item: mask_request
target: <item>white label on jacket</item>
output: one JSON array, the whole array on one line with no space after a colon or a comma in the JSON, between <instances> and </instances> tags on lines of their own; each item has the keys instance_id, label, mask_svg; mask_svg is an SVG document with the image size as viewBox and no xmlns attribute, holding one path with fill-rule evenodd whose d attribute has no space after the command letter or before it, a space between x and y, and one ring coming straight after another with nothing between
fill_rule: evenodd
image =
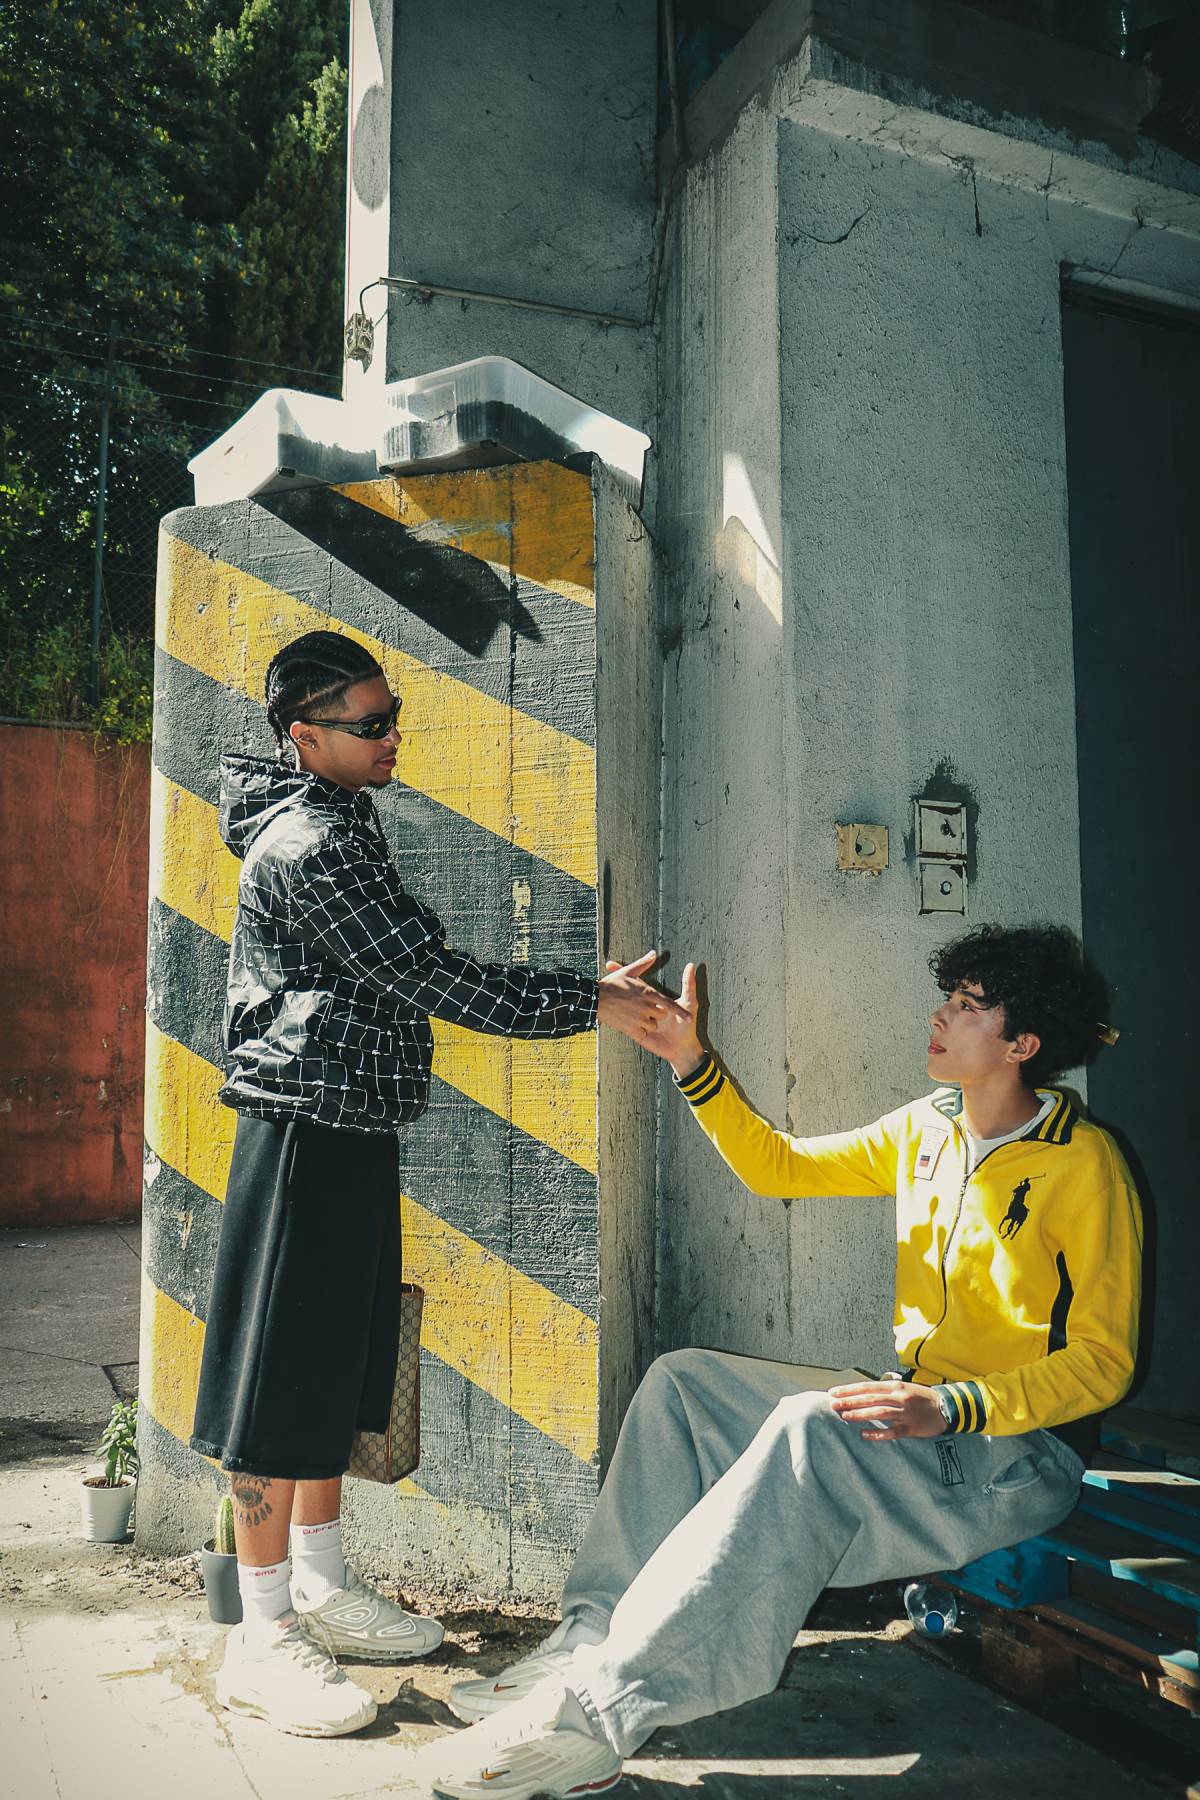
<instances>
[{"instance_id":1,"label":"white label on jacket","mask_svg":"<svg viewBox=\"0 0 1200 1800\"><path fill-rule=\"evenodd\" d=\"M943 1147L949 1135L947 1131L932 1127L924 1127L921 1132L914 1172L915 1179L930 1180L934 1173Z\"/></svg>"}]
</instances>

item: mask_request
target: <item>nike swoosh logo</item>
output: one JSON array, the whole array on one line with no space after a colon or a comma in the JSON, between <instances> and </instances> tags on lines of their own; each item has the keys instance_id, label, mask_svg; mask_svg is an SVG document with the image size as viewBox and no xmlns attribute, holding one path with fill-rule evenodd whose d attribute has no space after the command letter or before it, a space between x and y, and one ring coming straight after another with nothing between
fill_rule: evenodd
<instances>
[{"instance_id":1,"label":"nike swoosh logo","mask_svg":"<svg viewBox=\"0 0 1200 1800\"><path fill-rule=\"evenodd\" d=\"M481 1772L481 1779L486 1782L495 1780L501 1778L510 1772L508 1768L504 1768L497 1770L493 1770L485 1768Z\"/></svg>"}]
</instances>

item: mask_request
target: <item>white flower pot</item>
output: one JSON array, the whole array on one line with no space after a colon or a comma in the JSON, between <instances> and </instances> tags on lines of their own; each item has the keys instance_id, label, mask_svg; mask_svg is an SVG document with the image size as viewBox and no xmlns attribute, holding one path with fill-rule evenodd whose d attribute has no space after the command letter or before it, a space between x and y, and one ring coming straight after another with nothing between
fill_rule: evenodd
<instances>
[{"instance_id":1,"label":"white flower pot","mask_svg":"<svg viewBox=\"0 0 1200 1800\"><path fill-rule=\"evenodd\" d=\"M82 1532L87 1541L115 1543L124 1541L129 1537L130 1519L136 1488L136 1482L126 1480L114 1487L106 1486L101 1476L84 1480L81 1488Z\"/></svg>"}]
</instances>

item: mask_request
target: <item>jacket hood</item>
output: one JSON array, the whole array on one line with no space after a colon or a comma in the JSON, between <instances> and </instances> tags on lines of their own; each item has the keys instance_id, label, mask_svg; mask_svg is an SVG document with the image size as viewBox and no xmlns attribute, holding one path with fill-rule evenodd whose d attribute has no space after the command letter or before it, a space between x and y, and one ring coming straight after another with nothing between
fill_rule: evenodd
<instances>
[{"instance_id":1,"label":"jacket hood","mask_svg":"<svg viewBox=\"0 0 1200 1800\"><path fill-rule=\"evenodd\" d=\"M220 764L219 832L227 848L240 859L244 859L255 838L284 809L317 785L323 788L330 786L306 771L290 768L277 760L232 754L221 757Z\"/></svg>"}]
</instances>

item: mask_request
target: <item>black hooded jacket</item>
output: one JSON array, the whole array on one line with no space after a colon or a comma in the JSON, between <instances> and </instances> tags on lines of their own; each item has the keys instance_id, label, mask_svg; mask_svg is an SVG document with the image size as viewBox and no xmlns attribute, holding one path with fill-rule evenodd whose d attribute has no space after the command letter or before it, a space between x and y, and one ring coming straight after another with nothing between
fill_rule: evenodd
<instances>
[{"instance_id":1,"label":"black hooded jacket","mask_svg":"<svg viewBox=\"0 0 1200 1800\"><path fill-rule=\"evenodd\" d=\"M596 1021L597 981L572 970L548 972L476 962L447 949L440 920L404 892L369 797L276 762L234 754L221 760L220 831L225 844L243 861L229 967L225 1030L228 1069L221 1099L242 1113L283 1120L298 1117L342 1129L382 1133L418 1116L427 1103L433 1046L430 1015L482 1032L521 1038L560 1037L590 1029Z\"/></svg>"}]
</instances>

